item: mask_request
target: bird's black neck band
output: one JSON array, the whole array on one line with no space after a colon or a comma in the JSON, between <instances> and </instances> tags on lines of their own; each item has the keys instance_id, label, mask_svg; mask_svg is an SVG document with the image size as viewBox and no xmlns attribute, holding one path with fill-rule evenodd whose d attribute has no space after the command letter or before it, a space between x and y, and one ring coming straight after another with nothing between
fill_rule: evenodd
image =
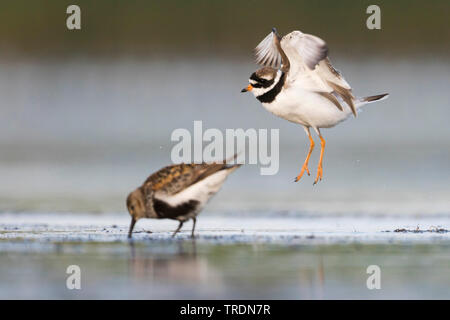
<instances>
[{"instance_id":1,"label":"bird's black neck band","mask_svg":"<svg viewBox=\"0 0 450 320\"><path fill-rule=\"evenodd\" d=\"M276 96L280 93L285 82L286 75L283 71L282 73L279 80L272 89L261 95L256 97L261 103L270 103L275 100Z\"/></svg>"}]
</instances>

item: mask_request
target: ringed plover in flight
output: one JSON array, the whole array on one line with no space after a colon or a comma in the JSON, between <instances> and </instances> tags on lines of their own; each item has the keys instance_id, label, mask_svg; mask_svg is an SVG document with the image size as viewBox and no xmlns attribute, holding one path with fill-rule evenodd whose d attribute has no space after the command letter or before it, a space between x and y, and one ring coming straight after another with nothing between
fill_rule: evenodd
<instances>
[{"instance_id":1,"label":"ringed plover in flight","mask_svg":"<svg viewBox=\"0 0 450 320\"><path fill-rule=\"evenodd\" d=\"M142 186L141 186L129 194L126 201L127 208L131 217L131 222L127 238L131 238L133 229L136 222L142 218L164 219L163 218L178 220L180 224L172 236L179 232L185 222L190 219L194 221L191 236L194 237L196 218L204 206L213 195L218 192L229 174L239 167L240 164L233 165L225 163L204 163L200 164L180 164L168 166L163 168L149 176Z\"/></svg>"},{"instance_id":2,"label":"ringed plover in flight","mask_svg":"<svg viewBox=\"0 0 450 320\"><path fill-rule=\"evenodd\" d=\"M382 94L360 98L355 97L350 86L340 73L332 65L328 57L328 48L326 42L313 35L303 33L299 31L294 31L281 38L274 27L271 32L255 49L256 62L263 66L250 76L249 85L240 92L251 91L267 110L279 117L302 125L310 141L309 151L300 172L294 181L299 181L305 172L309 175L308 163L315 144L311 136L310 127L316 132L321 141L321 150L316 178L314 184L323 179L323 171L322 164L325 145L325 140L320 132L320 128L330 128L345 120L352 114L356 117L358 109L366 104L377 101L388 96L388 94Z\"/></svg>"}]
</instances>

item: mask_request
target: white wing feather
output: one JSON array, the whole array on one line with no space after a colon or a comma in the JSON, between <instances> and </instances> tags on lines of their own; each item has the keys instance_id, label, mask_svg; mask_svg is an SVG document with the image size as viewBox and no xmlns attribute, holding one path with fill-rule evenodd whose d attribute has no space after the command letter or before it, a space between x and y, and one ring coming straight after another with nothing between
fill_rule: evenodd
<instances>
[{"instance_id":1,"label":"white wing feather","mask_svg":"<svg viewBox=\"0 0 450 320\"><path fill-rule=\"evenodd\" d=\"M299 31L293 31L283 37L280 43L281 47L290 61L290 68L287 82L291 85L295 84L307 90L327 92L333 92L333 89L328 82L332 82L346 89L351 90L350 86L339 72L332 66L328 57L328 47L325 41L318 37L313 35L303 33ZM282 59L274 40L275 35L271 31L258 45L255 49L255 57L258 64L275 68L280 68Z\"/></svg>"},{"instance_id":2,"label":"white wing feather","mask_svg":"<svg viewBox=\"0 0 450 320\"><path fill-rule=\"evenodd\" d=\"M276 69L280 68L281 64L281 56L276 46L274 39L275 36L273 32L272 32L267 36L259 43L255 49L255 55L256 63L264 66L268 66Z\"/></svg>"},{"instance_id":3,"label":"white wing feather","mask_svg":"<svg viewBox=\"0 0 450 320\"><path fill-rule=\"evenodd\" d=\"M300 31L294 31L281 39L281 45L284 51L291 51L291 54L286 53L290 61L292 60L296 60L307 66L310 70L314 70L315 66L322 60L326 58L328 52L328 48L325 41L315 36L301 33ZM281 64L282 59L274 40L275 34L272 32L262 40L255 49L255 57L258 64L275 68L279 68Z\"/></svg>"},{"instance_id":4,"label":"white wing feather","mask_svg":"<svg viewBox=\"0 0 450 320\"><path fill-rule=\"evenodd\" d=\"M327 57L328 52L328 48L326 42L318 37L308 34L304 34L299 31L294 31L284 37L281 42L282 48L285 49L283 45L284 45L294 50L289 50L297 53L295 59L299 60L311 70L314 70L316 66L319 62ZM291 57L287 54L289 59Z\"/></svg>"},{"instance_id":5,"label":"white wing feather","mask_svg":"<svg viewBox=\"0 0 450 320\"><path fill-rule=\"evenodd\" d=\"M350 90L350 86L339 72L332 65L328 57L328 48L325 41L315 36L301 33L300 31L294 31L281 39L281 45L291 63L291 68L289 78L289 82L296 82L305 89L327 92L332 92L333 88L329 84L330 81L344 88Z\"/></svg>"},{"instance_id":6,"label":"white wing feather","mask_svg":"<svg viewBox=\"0 0 450 320\"><path fill-rule=\"evenodd\" d=\"M351 89L350 85L348 83L341 74L340 72L333 67L329 58L326 58L319 63L315 71L319 74L322 79L325 79L339 85L344 88L347 89Z\"/></svg>"}]
</instances>

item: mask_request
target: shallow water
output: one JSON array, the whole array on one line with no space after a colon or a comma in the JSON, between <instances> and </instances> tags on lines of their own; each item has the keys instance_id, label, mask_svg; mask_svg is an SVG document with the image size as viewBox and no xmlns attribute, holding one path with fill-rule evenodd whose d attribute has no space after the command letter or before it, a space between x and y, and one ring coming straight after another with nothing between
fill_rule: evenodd
<instances>
[{"instance_id":1,"label":"shallow water","mask_svg":"<svg viewBox=\"0 0 450 320\"><path fill-rule=\"evenodd\" d=\"M261 217L250 215L239 218L235 215L205 214L199 218L196 240L189 239L191 224L187 223L181 233L173 239L169 237L178 223L167 220L144 220L139 222L131 242L126 239L128 216L113 214L23 214L0 214L0 298L77 299L87 298L216 299L224 298L261 299L420 299L449 299L450 271L450 232L435 232L449 227L449 216L417 217L384 217L324 216L318 217L295 215L278 216L269 214ZM66 267L77 264L81 269L81 290L67 290L66 285ZM381 270L381 290L369 290L366 285L368 265L378 265ZM425 231L404 233L394 231L402 228Z\"/></svg>"}]
</instances>

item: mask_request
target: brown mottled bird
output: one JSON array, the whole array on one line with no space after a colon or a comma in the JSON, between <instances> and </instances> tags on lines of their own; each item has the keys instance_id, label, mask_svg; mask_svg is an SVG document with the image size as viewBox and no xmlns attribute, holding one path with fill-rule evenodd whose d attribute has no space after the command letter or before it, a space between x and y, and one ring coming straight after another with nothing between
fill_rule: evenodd
<instances>
[{"instance_id":1,"label":"brown mottled bird","mask_svg":"<svg viewBox=\"0 0 450 320\"><path fill-rule=\"evenodd\" d=\"M211 197L218 192L229 174L239 167L239 164L233 165L225 163L203 163L199 164L178 164L165 167L154 173L138 188L128 195L126 204L131 217L131 222L128 235L130 239L135 223L142 218L164 219L163 218L178 220L179 225L172 237L182 228L183 223L191 219L193 220L192 237L194 237L194 233L197 216Z\"/></svg>"}]
</instances>

